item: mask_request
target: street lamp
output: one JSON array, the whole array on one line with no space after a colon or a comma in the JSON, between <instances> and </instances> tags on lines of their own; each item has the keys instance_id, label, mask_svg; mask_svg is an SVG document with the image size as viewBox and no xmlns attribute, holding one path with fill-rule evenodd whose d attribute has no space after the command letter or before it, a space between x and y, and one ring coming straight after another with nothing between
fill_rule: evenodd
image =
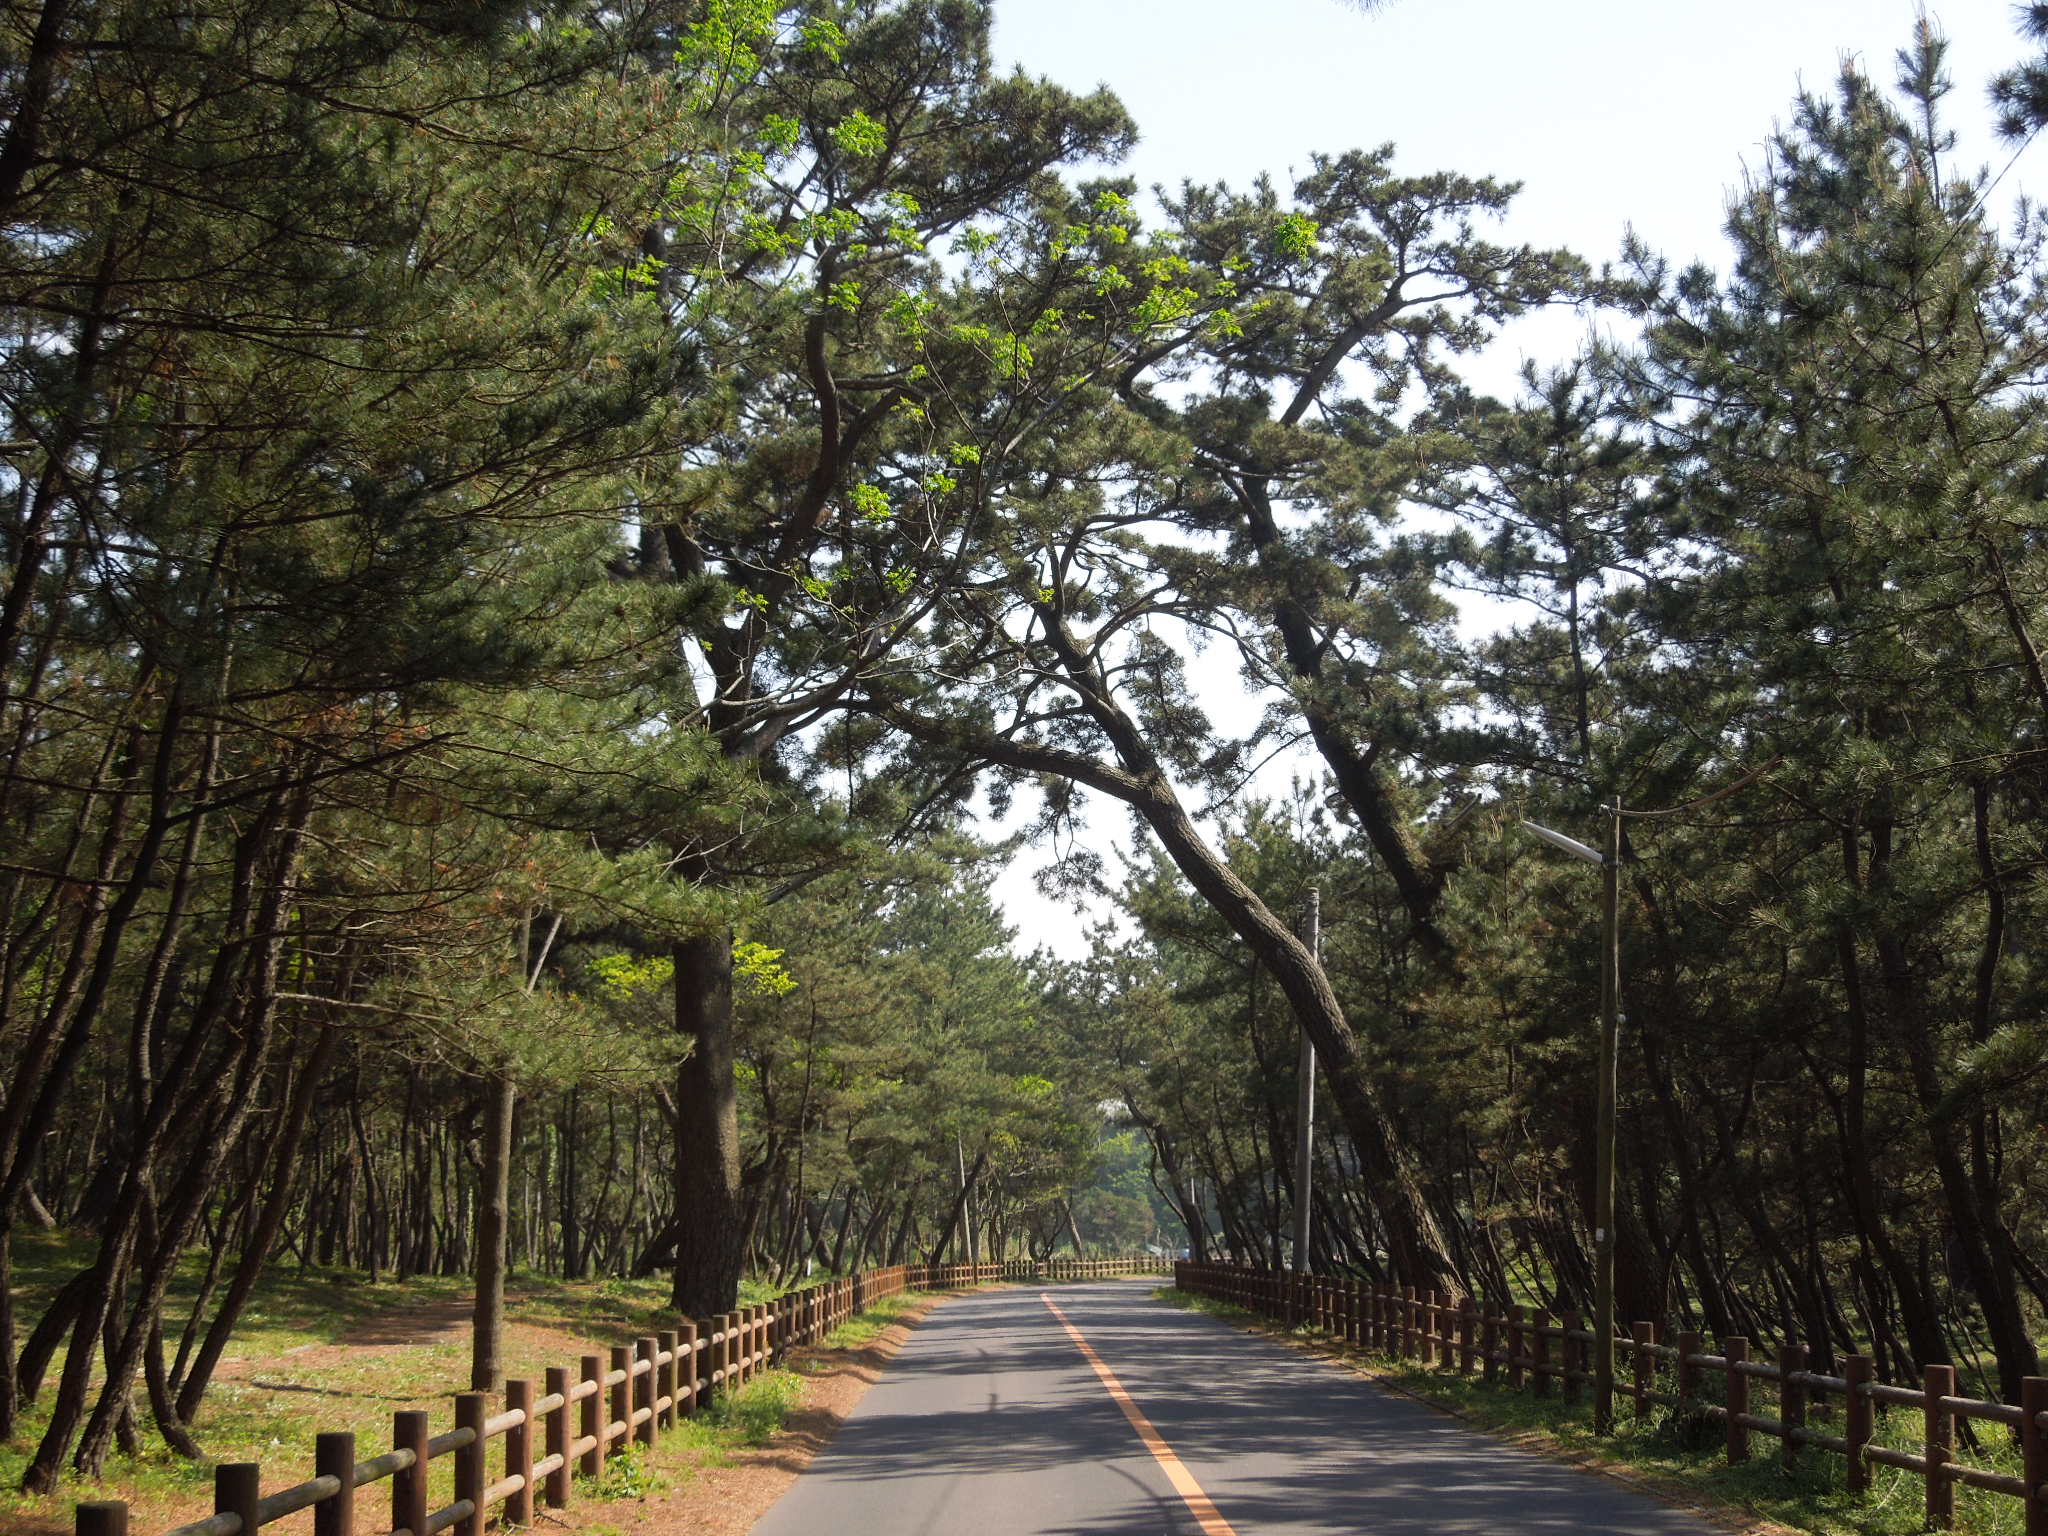
<instances>
[{"instance_id":1,"label":"street lamp","mask_svg":"<svg viewBox=\"0 0 2048 1536\"><path fill-rule=\"evenodd\" d=\"M1574 857L1599 866L1603 873L1603 915L1601 945L1601 1017L1597 1063L1596 1162L1595 1188L1594 1405L1595 1433L1605 1434L1612 1430L1614 1382L1616 1062L1619 1021L1619 893L1621 806L1618 797L1607 806L1606 849L1604 854L1566 835L1525 820L1521 825L1533 835Z\"/></svg>"},{"instance_id":2,"label":"street lamp","mask_svg":"<svg viewBox=\"0 0 2048 1536\"><path fill-rule=\"evenodd\" d=\"M1314 1043L1305 1027L1299 1029L1297 1076L1297 1124L1293 1267L1296 1274L1310 1274L1311 1265L1314 1091L1316 1056ZM1313 957L1320 961L1321 898L1319 885L1310 885L1304 940Z\"/></svg>"}]
</instances>

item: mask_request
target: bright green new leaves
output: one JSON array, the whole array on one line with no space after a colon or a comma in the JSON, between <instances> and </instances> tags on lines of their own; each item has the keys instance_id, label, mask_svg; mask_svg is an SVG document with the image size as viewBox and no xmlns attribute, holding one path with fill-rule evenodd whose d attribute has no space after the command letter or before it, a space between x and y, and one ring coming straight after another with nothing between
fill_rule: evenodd
<instances>
[{"instance_id":1,"label":"bright green new leaves","mask_svg":"<svg viewBox=\"0 0 2048 1536\"><path fill-rule=\"evenodd\" d=\"M733 945L734 976L744 980L756 995L764 997L784 996L796 988L797 982L781 964L785 950L768 946L759 942L742 940Z\"/></svg>"},{"instance_id":2,"label":"bright green new leaves","mask_svg":"<svg viewBox=\"0 0 2048 1536\"><path fill-rule=\"evenodd\" d=\"M1305 213L1297 211L1286 214L1275 228L1274 244L1283 255L1299 262L1311 261L1316 253L1319 233L1317 223Z\"/></svg>"},{"instance_id":3,"label":"bright green new leaves","mask_svg":"<svg viewBox=\"0 0 2048 1536\"><path fill-rule=\"evenodd\" d=\"M832 140L842 152L852 156L869 157L881 154L887 144L887 132L884 125L861 110L855 110L832 128Z\"/></svg>"}]
</instances>

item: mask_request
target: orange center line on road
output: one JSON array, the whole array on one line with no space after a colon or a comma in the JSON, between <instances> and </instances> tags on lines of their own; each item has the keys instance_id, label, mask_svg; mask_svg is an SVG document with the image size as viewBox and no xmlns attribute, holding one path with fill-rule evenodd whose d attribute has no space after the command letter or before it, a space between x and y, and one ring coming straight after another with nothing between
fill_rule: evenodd
<instances>
[{"instance_id":1,"label":"orange center line on road","mask_svg":"<svg viewBox=\"0 0 2048 1536\"><path fill-rule=\"evenodd\" d=\"M1159 1433L1103 1360L1047 1293L1041 1293L1040 1298L1085 1358L1198 1523L1205 1536L1237 1536L1232 1526L1223 1518L1198 1482Z\"/></svg>"}]
</instances>

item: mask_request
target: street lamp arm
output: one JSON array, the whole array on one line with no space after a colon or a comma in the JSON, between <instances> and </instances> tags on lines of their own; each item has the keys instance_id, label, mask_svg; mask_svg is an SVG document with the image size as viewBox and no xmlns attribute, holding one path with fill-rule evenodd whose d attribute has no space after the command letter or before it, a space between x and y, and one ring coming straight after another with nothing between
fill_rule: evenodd
<instances>
[{"instance_id":1,"label":"street lamp arm","mask_svg":"<svg viewBox=\"0 0 2048 1536\"><path fill-rule=\"evenodd\" d=\"M1605 865L1605 857L1595 849L1566 835L1526 820L1520 822L1524 829L1546 842L1572 856L1598 866Z\"/></svg>"}]
</instances>

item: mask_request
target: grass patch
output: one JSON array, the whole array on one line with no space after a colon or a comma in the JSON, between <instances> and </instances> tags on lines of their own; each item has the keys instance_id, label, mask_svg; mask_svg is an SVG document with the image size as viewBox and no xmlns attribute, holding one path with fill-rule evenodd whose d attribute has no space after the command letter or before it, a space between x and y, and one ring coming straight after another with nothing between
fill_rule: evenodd
<instances>
[{"instance_id":1,"label":"grass patch","mask_svg":"<svg viewBox=\"0 0 2048 1536\"><path fill-rule=\"evenodd\" d=\"M927 1299L927 1292L905 1291L878 1300L866 1311L856 1315L829 1334L824 1342L826 1348L837 1350L860 1350L872 1344L887 1328Z\"/></svg>"},{"instance_id":2,"label":"grass patch","mask_svg":"<svg viewBox=\"0 0 2048 1536\"><path fill-rule=\"evenodd\" d=\"M1803 1452L1794 1470L1783 1467L1776 1438L1754 1434L1748 1462L1727 1463L1723 1428L1717 1419L1682 1420L1661 1406L1637 1421L1625 1388L1617 1393L1615 1434L1601 1438L1592 1432L1590 1389L1581 1403L1568 1405L1559 1394L1543 1397L1367 1351L1355 1354L1381 1378L1490 1430L1644 1472L1696 1495L1819 1536L1907 1536L1924 1530L1923 1479L1902 1469L1873 1468L1873 1486L1867 1494L1848 1490L1846 1459L1814 1448ZM1976 1536L2022 1536L2024 1513L2020 1499L1958 1486L1955 1529ZM1307 1326L1291 1329L1243 1308L1163 1286L1151 1294L1165 1305L1251 1326L1274 1336L1330 1347L1329 1337ZM1958 1459L1993 1472L2018 1473L2018 1453L2003 1434L1980 1424L1977 1446L1958 1445ZM1918 1451L1919 1412L1895 1409L1878 1415L1875 1443ZM1777 1417L1774 1384L1753 1379L1751 1412ZM1839 1434L1839 1425L1815 1418L1815 1425ZM1703 1386L1711 1394L1719 1379L1709 1374Z\"/></svg>"},{"instance_id":3,"label":"grass patch","mask_svg":"<svg viewBox=\"0 0 2048 1536\"><path fill-rule=\"evenodd\" d=\"M1155 1288L1150 1294L1152 1300L1182 1310L1234 1322L1245 1322L1257 1324L1269 1331L1277 1331L1269 1326L1267 1320L1247 1309L1209 1297L1184 1291L1170 1285Z\"/></svg>"},{"instance_id":4,"label":"grass patch","mask_svg":"<svg viewBox=\"0 0 2048 1536\"><path fill-rule=\"evenodd\" d=\"M736 1393L718 1397L706 1418L713 1433L730 1438L735 1445L753 1448L765 1446L782 1427L802 1396L802 1378L792 1371L776 1369L765 1372Z\"/></svg>"},{"instance_id":5,"label":"grass patch","mask_svg":"<svg viewBox=\"0 0 2048 1536\"><path fill-rule=\"evenodd\" d=\"M449 1395L467 1385L470 1352L466 1327L445 1338L422 1338L421 1311L464 1308L469 1294L468 1278L429 1276L372 1285L361 1275L281 1266L263 1280L229 1346L229 1358L262 1363L242 1379L217 1378L193 1428L211 1461L190 1463L161 1445L141 1401L138 1454L111 1456L103 1480L69 1479L56 1497L36 1498L15 1491L45 1427L62 1355L53 1363L40 1405L24 1411L15 1439L0 1444L0 1536L50 1536L70 1530L74 1502L116 1498L130 1503L132 1528L146 1536L210 1511L213 1460L262 1463L266 1493L312 1476L314 1439L320 1431L353 1430L362 1458L389 1446L393 1411L417 1406L433 1412L436 1431L450 1427ZM577 1494L630 1503L656 1498L693 1478L699 1468L729 1465L734 1452L768 1443L800 1400L803 1377L792 1370L771 1370L665 1433L652 1455L634 1445L608 1461L602 1481ZM666 1277L569 1281L520 1275L508 1294L508 1320L599 1346L675 1326ZM90 1247L59 1235L18 1234L25 1329L68 1275L91 1258ZM901 1295L886 1298L836 1331L829 1347L862 1349L923 1298ZM508 1337L507 1374L540 1380L544 1366L575 1364L563 1339ZM453 1458L434 1462L430 1497L437 1508L452 1498ZM178 1277L188 1301L201 1271L190 1267ZM774 1296L772 1286L748 1286L744 1304ZM348 1347L297 1357L294 1351L344 1342Z\"/></svg>"}]
</instances>

